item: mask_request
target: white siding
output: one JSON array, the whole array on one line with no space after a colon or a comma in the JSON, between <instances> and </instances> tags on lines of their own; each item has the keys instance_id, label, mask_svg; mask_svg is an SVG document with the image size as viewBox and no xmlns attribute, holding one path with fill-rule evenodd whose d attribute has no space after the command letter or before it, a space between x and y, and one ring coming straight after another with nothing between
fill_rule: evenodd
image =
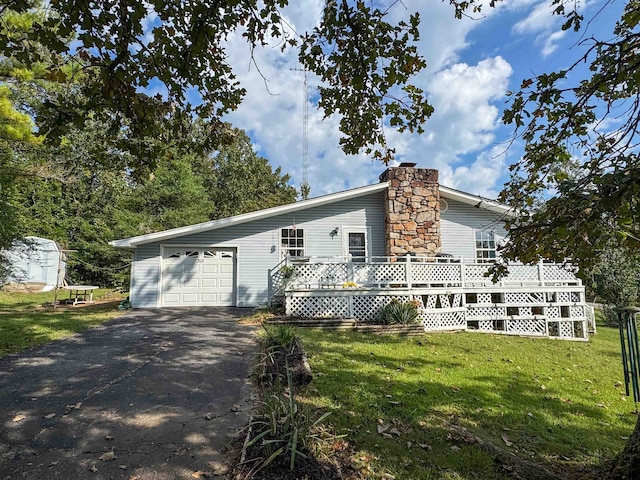
<instances>
[{"instance_id":1,"label":"white siding","mask_svg":"<svg viewBox=\"0 0 640 480\"><path fill-rule=\"evenodd\" d=\"M475 259L475 230L494 230L496 243L499 244L503 242L506 235L502 217L498 214L466 204L452 200L447 200L448 206L447 210L441 214L441 236L442 252L470 259Z\"/></svg>"},{"instance_id":2,"label":"white siding","mask_svg":"<svg viewBox=\"0 0 640 480\"><path fill-rule=\"evenodd\" d=\"M268 270L280 262L280 229L290 227L294 224L305 231L305 254L311 256L328 256L343 255L343 227L370 227L370 238L372 255L384 255L384 228L383 193L373 194L301 211L216 230L208 231L138 247L135 254L131 285L131 298L134 308L158 307L158 286L160 267L160 245L224 246L237 248L237 306L255 306L267 301L267 280ZM330 233L335 227L339 227L339 234L331 238Z\"/></svg>"},{"instance_id":3,"label":"white siding","mask_svg":"<svg viewBox=\"0 0 640 480\"><path fill-rule=\"evenodd\" d=\"M160 276L160 248L159 244L141 245L135 250L132 268L131 277L130 297L133 307L138 308L152 308L158 306L158 284Z\"/></svg>"}]
</instances>

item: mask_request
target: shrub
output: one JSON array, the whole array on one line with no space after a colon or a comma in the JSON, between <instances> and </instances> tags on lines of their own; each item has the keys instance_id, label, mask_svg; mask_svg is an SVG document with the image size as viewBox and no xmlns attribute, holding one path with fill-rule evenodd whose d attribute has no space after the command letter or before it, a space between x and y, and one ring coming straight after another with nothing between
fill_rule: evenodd
<instances>
[{"instance_id":1,"label":"shrub","mask_svg":"<svg viewBox=\"0 0 640 480\"><path fill-rule=\"evenodd\" d=\"M383 308L380 313L380 323L387 325L396 324L413 324L418 322L419 314L416 302L399 302L398 300L394 299Z\"/></svg>"},{"instance_id":2,"label":"shrub","mask_svg":"<svg viewBox=\"0 0 640 480\"><path fill-rule=\"evenodd\" d=\"M293 278L295 276L296 270L294 266L290 265L286 265L282 267L281 266L280 272L285 280L289 280Z\"/></svg>"},{"instance_id":3,"label":"shrub","mask_svg":"<svg viewBox=\"0 0 640 480\"><path fill-rule=\"evenodd\" d=\"M295 327L287 324L271 325L262 324L264 329L259 336L259 340L263 347L267 349L274 347L278 347L285 348L291 346L297 338L297 331Z\"/></svg>"}]
</instances>

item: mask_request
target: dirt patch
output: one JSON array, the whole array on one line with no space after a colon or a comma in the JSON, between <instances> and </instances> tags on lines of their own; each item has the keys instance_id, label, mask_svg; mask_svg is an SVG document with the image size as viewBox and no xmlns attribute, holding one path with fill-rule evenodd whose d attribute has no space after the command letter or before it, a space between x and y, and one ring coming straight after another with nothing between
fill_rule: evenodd
<instances>
[{"instance_id":1,"label":"dirt patch","mask_svg":"<svg viewBox=\"0 0 640 480\"><path fill-rule=\"evenodd\" d=\"M42 292L42 289L46 287L47 283L37 283L10 283L3 285L1 289L6 292L11 293L38 293Z\"/></svg>"},{"instance_id":2,"label":"dirt patch","mask_svg":"<svg viewBox=\"0 0 640 480\"><path fill-rule=\"evenodd\" d=\"M122 298L112 299L114 298L102 298L96 300L92 303L85 303L87 304L80 303L76 305L69 303L58 303L55 307L55 311L76 310L81 309L89 311L103 311L117 308L122 301ZM38 306L37 309L48 310L52 311L54 308L53 304L48 303L41 306Z\"/></svg>"}]
</instances>

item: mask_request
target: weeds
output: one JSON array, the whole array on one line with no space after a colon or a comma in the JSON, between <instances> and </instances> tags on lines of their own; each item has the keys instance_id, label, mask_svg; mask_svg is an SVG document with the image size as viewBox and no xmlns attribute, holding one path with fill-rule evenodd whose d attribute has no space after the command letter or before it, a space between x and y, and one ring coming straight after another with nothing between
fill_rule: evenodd
<instances>
[{"instance_id":1,"label":"weeds","mask_svg":"<svg viewBox=\"0 0 640 480\"><path fill-rule=\"evenodd\" d=\"M265 349L280 348L286 348L292 345L297 340L297 331L295 327L287 324L273 325L267 325L263 324L263 330L258 338L261 344Z\"/></svg>"}]
</instances>

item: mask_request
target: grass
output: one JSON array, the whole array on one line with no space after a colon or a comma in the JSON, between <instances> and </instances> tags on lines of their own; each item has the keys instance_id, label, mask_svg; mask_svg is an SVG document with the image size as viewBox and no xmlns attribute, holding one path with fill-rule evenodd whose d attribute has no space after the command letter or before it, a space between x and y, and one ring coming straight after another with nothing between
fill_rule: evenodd
<instances>
[{"instance_id":1,"label":"grass","mask_svg":"<svg viewBox=\"0 0 640 480\"><path fill-rule=\"evenodd\" d=\"M354 454L352 460L362 468L365 478L378 478L385 473L398 479L504 479L513 477L496 467L493 456L455 433L451 425L463 426L476 436L515 454L519 458L538 463L565 478L596 478L598 466L611 459L621 450L636 421L634 402L625 396L617 330L601 326L589 343L488 335L476 333L437 334L412 339L304 329L300 332L315 378L302 400L315 407L334 412L329 419L336 434L343 434Z\"/></svg>"},{"instance_id":2,"label":"grass","mask_svg":"<svg viewBox=\"0 0 640 480\"><path fill-rule=\"evenodd\" d=\"M106 289L99 289L94 292L94 298L98 303L91 305L72 307L60 307L54 310L51 306L45 306L53 302L54 292L34 293L12 293L0 291L0 356L14 353L80 332L86 329L100 324L115 317L120 313L116 307L122 296ZM65 298L65 292L60 292L58 297ZM100 301L113 300L105 304Z\"/></svg>"}]
</instances>

